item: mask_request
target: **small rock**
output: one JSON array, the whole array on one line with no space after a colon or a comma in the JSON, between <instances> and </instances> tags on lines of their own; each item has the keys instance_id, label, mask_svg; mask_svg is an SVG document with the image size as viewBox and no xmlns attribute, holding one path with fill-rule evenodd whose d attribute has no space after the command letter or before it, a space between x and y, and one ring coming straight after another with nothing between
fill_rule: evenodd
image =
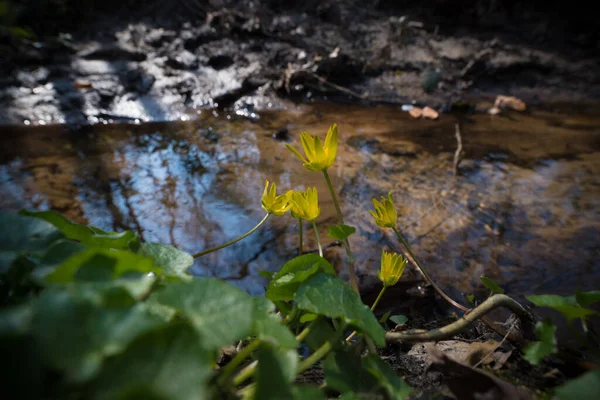
<instances>
[{"instance_id":1,"label":"small rock","mask_svg":"<svg viewBox=\"0 0 600 400\"><path fill-rule=\"evenodd\" d=\"M188 70L196 68L198 65L198 61L196 57L190 51L184 50L180 52L174 57L169 57L165 63L170 67L176 69L181 69Z\"/></svg>"},{"instance_id":2,"label":"small rock","mask_svg":"<svg viewBox=\"0 0 600 400\"><path fill-rule=\"evenodd\" d=\"M111 60L142 61L146 60L146 54L133 50L126 49L117 45L99 45L83 51L79 55L81 58L89 60Z\"/></svg>"}]
</instances>

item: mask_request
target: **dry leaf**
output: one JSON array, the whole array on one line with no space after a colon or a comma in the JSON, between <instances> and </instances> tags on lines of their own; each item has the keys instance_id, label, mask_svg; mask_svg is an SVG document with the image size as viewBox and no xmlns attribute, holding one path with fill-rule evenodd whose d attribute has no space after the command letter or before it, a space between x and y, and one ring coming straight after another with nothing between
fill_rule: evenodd
<instances>
[{"instance_id":1,"label":"dry leaf","mask_svg":"<svg viewBox=\"0 0 600 400\"><path fill-rule=\"evenodd\" d=\"M531 400L531 396L527 392L520 390L515 386L492 375L453 360L440 350L431 344L427 344L427 350L432 359L431 369L439 371L444 374L444 382L448 388L457 399L466 400Z\"/></svg>"},{"instance_id":2,"label":"dry leaf","mask_svg":"<svg viewBox=\"0 0 600 400\"><path fill-rule=\"evenodd\" d=\"M418 118L417 119L421 117L423 113L423 109L416 107L414 107L408 111L410 115L414 118Z\"/></svg>"},{"instance_id":3,"label":"dry leaf","mask_svg":"<svg viewBox=\"0 0 600 400\"><path fill-rule=\"evenodd\" d=\"M75 88L79 89L83 89L92 88L92 86L91 82L87 81L75 81L74 86Z\"/></svg>"},{"instance_id":4,"label":"dry leaf","mask_svg":"<svg viewBox=\"0 0 600 400\"><path fill-rule=\"evenodd\" d=\"M526 104L521 100L513 96L508 96L498 95L495 102L493 107L504 108L510 108L517 111L526 111Z\"/></svg>"},{"instance_id":5,"label":"dry leaf","mask_svg":"<svg viewBox=\"0 0 600 400\"><path fill-rule=\"evenodd\" d=\"M467 356L465 361L468 365L473 366L477 364L481 361L486 357L484 361L482 362L485 366L493 361L492 357L487 357L491 353L495 350L499 343L491 340L484 342L474 342L470 344Z\"/></svg>"},{"instance_id":6,"label":"dry leaf","mask_svg":"<svg viewBox=\"0 0 600 400\"><path fill-rule=\"evenodd\" d=\"M435 120L439 117L439 113L433 109L427 106L422 110L422 116L425 118L432 119L430 120Z\"/></svg>"}]
</instances>

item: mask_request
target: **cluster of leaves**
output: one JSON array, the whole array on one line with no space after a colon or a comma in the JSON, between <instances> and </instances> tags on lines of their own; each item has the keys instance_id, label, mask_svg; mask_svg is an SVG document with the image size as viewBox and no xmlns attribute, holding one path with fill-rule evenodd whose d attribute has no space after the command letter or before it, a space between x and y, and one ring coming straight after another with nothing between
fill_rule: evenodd
<instances>
[{"instance_id":1,"label":"cluster of leaves","mask_svg":"<svg viewBox=\"0 0 600 400\"><path fill-rule=\"evenodd\" d=\"M3 390L20 398L113 398L208 399L213 398L316 399L343 394L345 399L358 398L358 393L377 393L383 398L402 399L411 389L375 354L363 355L360 349L343 340L354 329L368 342L385 345L384 329L356 292L335 275L333 267L322 257L310 254L294 258L272 276L265 297L253 297L232 285L214 278L193 278L186 272L193 262L192 256L167 245L142 242L130 231L116 233L76 224L53 212L0 213L0 355L11 363ZM295 377L322 359L327 389L295 384ZM248 358L238 356L223 368L217 367L222 348L243 340L250 340Z\"/></svg>"}]
</instances>

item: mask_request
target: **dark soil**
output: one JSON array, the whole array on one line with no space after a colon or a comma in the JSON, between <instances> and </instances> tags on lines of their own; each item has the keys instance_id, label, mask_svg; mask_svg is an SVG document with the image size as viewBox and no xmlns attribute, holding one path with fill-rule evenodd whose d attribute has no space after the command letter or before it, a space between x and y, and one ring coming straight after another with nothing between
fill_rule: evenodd
<instances>
[{"instance_id":1,"label":"dark soil","mask_svg":"<svg viewBox=\"0 0 600 400\"><path fill-rule=\"evenodd\" d=\"M256 111L325 98L347 102L400 104L417 102L445 110L470 98L498 94L515 95L530 103L595 101L600 96L599 33L595 18L583 8L568 4L548 5L540 1L517 2L479 1L454 2L445 0L415 2L395 1L236 1L128 1L84 2L76 7L67 1L27 1L18 23L37 32L38 41L9 39L1 48L0 123L31 124L62 123L79 124L103 121L166 120L187 118L200 108L228 108L252 118Z\"/></svg>"}]
</instances>

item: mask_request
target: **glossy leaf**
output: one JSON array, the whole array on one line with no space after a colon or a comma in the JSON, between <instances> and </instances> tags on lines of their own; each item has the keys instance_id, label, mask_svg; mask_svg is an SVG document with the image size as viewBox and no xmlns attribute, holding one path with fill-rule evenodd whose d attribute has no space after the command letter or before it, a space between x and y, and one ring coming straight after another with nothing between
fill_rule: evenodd
<instances>
[{"instance_id":1,"label":"glossy leaf","mask_svg":"<svg viewBox=\"0 0 600 400\"><path fill-rule=\"evenodd\" d=\"M70 288L61 290L45 290L37 301L32 319L32 332L48 364L65 373L70 381L81 382L89 379L98 371L105 357L119 353L137 336L167 322L162 314L153 312L152 308L142 303L129 308L109 308L107 303L109 299L91 290L76 288Z\"/></svg>"},{"instance_id":2,"label":"glossy leaf","mask_svg":"<svg viewBox=\"0 0 600 400\"><path fill-rule=\"evenodd\" d=\"M39 257L52 243L64 237L62 233L49 223L38 219L0 211L0 274L6 273L10 268L13 262L22 254L31 254Z\"/></svg>"},{"instance_id":3,"label":"glossy leaf","mask_svg":"<svg viewBox=\"0 0 600 400\"><path fill-rule=\"evenodd\" d=\"M539 307L549 307L559 311L570 323L573 319L580 318L584 318L590 315L597 314L596 311L579 306L574 296L565 297L556 295L533 295L525 297L535 305Z\"/></svg>"},{"instance_id":4,"label":"glossy leaf","mask_svg":"<svg viewBox=\"0 0 600 400\"><path fill-rule=\"evenodd\" d=\"M578 304L583 307L586 307L600 301L600 290L599 290L584 292L577 290L576 293L575 297Z\"/></svg>"},{"instance_id":5,"label":"glossy leaf","mask_svg":"<svg viewBox=\"0 0 600 400\"><path fill-rule=\"evenodd\" d=\"M212 372L211 359L194 329L186 324L175 324L148 332L134 341L125 352L105 363L100 374L89 387L89 397L100 400L121 399L202 400L213 398L207 387L207 381Z\"/></svg>"},{"instance_id":6,"label":"glossy leaf","mask_svg":"<svg viewBox=\"0 0 600 400\"><path fill-rule=\"evenodd\" d=\"M298 364L298 357L296 351L292 350L282 351L268 344L263 344L258 354L258 364L256 394L254 398L264 400L280 400L293 398L291 382L293 382Z\"/></svg>"},{"instance_id":7,"label":"glossy leaf","mask_svg":"<svg viewBox=\"0 0 600 400\"><path fill-rule=\"evenodd\" d=\"M379 323L371 311L362 301L357 293L349 286L336 276L321 273L312 277L303 283L296 294L295 299L298 308L332 318L342 318L349 324L368 335L375 343L382 346L385 345L384 331Z\"/></svg>"},{"instance_id":8,"label":"glossy leaf","mask_svg":"<svg viewBox=\"0 0 600 400\"><path fill-rule=\"evenodd\" d=\"M572 379L556 389L554 398L558 400L595 400L600 399L600 370L594 370L596 371L591 371L575 379Z\"/></svg>"},{"instance_id":9,"label":"glossy leaf","mask_svg":"<svg viewBox=\"0 0 600 400\"><path fill-rule=\"evenodd\" d=\"M498 293L499 294L504 294L505 292L496 282L489 278L484 275L480 275L480 279L486 288L487 288L494 294Z\"/></svg>"},{"instance_id":10,"label":"glossy leaf","mask_svg":"<svg viewBox=\"0 0 600 400\"><path fill-rule=\"evenodd\" d=\"M275 314L275 307L273 303L264 297L252 297L254 307L253 316L253 325L251 334L255 335L260 339L284 348L293 349L297 348L299 344L292 332L285 326L281 324L281 318Z\"/></svg>"},{"instance_id":11,"label":"glossy leaf","mask_svg":"<svg viewBox=\"0 0 600 400\"><path fill-rule=\"evenodd\" d=\"M163 270L163 274L167 276L174 276L186 278L190 278L190 275L185 272L193 265L194 260L192 256L171 246L158 243L145 243L141 245L140 254L147 256L153 259L156 266L158 266Z\"/></svg>"},{"instance_id":12,"label":"glossy leaf","mask_svg":"<svg viewBox=\"0 0 600 400\"><path fill-rule=\"evenodd\" d=\"M314 254L307 254L295 258L285 264L280 271L275 274L270 282L266 293L266 297L273 301L288 301L292 300L301 283L317 273L322 272L329 274L335 275L335 271L329 262L324 258Z\"/></svg>"},{"instance_id":13,"label":"glossy leaf","mask_svg":"<svg viewBox=\"0 0 600 400\"><path fill-rule=\"evenodd\" d=\"M22 210L21 214L41 219L46 221L53 225L63 233L67 238L78 241L86 245L94 247L121 249L129 248L133 242L137 241L137 237L132 231L116 232L105 232L101 230L88 227L71 221L60 214L53 211L30 211Z\"/></svg>"},{"instance_id":14,"label":"glossy leaf","mask_svg":"<svg viewBox=\"0 0 600 400\"><path fill-rule=\"evenodd\" d=\"M216 350L235 341L243 338L249 335L253 327L253 315L254 303L248 294L230 284L215 278L199 278L188 282L181 282L169 284L165 289L153 295L151 299L175 309L188 318L199 333L205 346L211 350Z\"/></svg>"},{"instance_id":15,"label":"glossy leaf","mask_svg":"<svg viewBox=\"0 0 600 400\"><path fill-rule=\"evenodd\" d=\"M535 331L539 341L530 343L524 348L524 358L533 365L538 365L544 357L545 357L556 352L557 348L557 343L555 335L556 327L552 322L548 320L540 321L536 324Z\"/></svg>"},{"instance_id":16,"label":"glossy leaf","mask_svg":"<svg viewBox=\"0 0 600 400\"><path fill-rule=\"evenodd\" d=\"M348 237L356 232L356 228L345 224L341 224L339 225L335 225L328 228L327 236L337 240L342 241L346 240Z\"/></svg>"}]
</instances>

